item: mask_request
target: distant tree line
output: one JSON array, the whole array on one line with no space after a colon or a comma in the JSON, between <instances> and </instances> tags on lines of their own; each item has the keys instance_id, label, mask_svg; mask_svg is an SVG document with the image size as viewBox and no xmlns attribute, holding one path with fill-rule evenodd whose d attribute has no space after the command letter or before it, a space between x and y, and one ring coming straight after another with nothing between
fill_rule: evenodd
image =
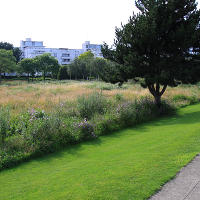
<instances>
[{"instance_id":1,"label":"distant tree line","mask_svg":"<svg viewBox=\"0 0 200 200\"><path fill-rule=\"evenodd\" d=\"M44 81L45 81L46 77L49 76L52 78L56 79L59 71L60 66L57 59L56 59L50 54L46 53L39 56L37 56L33 58L25 58L20 61L17 66L17 71L20 75L24 76L23 75L27 77L28 81L30 80L30 76L32 79L36 76L42 76Z\"/></svg>"},{"instance_id":2,"label":"distant tree line","mask_svg":"<svg viewBox=\"0 0 200 200\"><path fill-rule=\"evenodd\" d=\"M5 76L6 73L10 73L14 72L15 74L19 76L23 76L27 77L28 82L31 76L33 78L36 76L42 76L44 80L48 75L52 78L57 78L60 66L58 62L54 57L49 54L45 54L38 56L34 58L22 58L22 52L19 48L15 47L11 44L6 42L0 42L0 83L2 74Z\"/></svg>"},{"instance_id":3,"label":"distant tree line","mask_svg":"<svg viewBox=\"0 0 200 200\"><path fill-rule=\"evenodd\" d=\"M100 79L105 81L110 80L116 81L116 79L122 82L118 73L116 69L116 65L120 66L112 61L107 60L103 58L95 58L93 52L89 51L82 54L78 57L70 64L62 66L58 64L58 60L49 54L47 53L37 56L33 58L22 58L22 53L19 48L15 48L12 44L5 42L0 42L0 82L1 80L1 74L10 73L15 72L17 76L26 77L29 82L30 78L34 79L35 77L42 76L45 82L46 77L50 77L54 79L65 80L63 79L78 80L94 80L92 79L100 80Z\"/></svg>"},{"instance_id":4,"label":"distant tree line","mask_svg":"<svg viewBox=\"0 0 200 200\"><path fill-rule=\"evenodd\" d=\"M112 69L115 69L115 64L112 62L102 58L95 58L93 54L89 51L82 54L74 60L71 64L60 66L58 62L54 57L49 54L45 54L38 56L34 58L25 58L20 61L17 66L17 69L18 73L22 75L23 75L24 73L28 80L28 82L31 77L32 79L36 76L42 76L45 81L46 76L53 78L53 79L64 80L68 79L71 80L88 80L97 79L97 80L101 79L105 80L109 78L106 75L108 70L112 72ZM116 75L113 70L113 74L114 78Z\"/></svg>"},{"instance_id":5,"label":"distant tree line","mask_svg":"<svg viewBox=\"0 0 200 200\"><path fill-rule=\"evenodd\" d=\"M89 51L82 54L74 60L71 64L62 66L60 67L58 75L58 79L61 80L67 79L74 80L78 80L83 79L81 80L86 80L97 79L95 80L104 79L102 80L106 79L106 73L108 70L112 71L112 68L115 69L115 63L114 63L103 58L95 58L92 52L90 51ZM114 74L113 72L113 76L116 76L115 72Z\"/></svg>"}]
</instances>

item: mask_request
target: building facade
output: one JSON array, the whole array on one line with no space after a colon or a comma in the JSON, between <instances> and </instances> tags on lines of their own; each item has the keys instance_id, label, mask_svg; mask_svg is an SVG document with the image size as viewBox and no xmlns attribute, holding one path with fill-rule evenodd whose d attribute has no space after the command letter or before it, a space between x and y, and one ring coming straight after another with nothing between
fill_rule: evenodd
<instances>
[{"instance_id":1,"label":"building facade","mask_svg":"<svg viewBox=\"0 0 200 200\"><path fill-rule=\"evenodd\" d=\"M77 57L81 54L87 51L91 51L94 55L96 57L103 57L101 51L101 45L95 44L90 44L90 41L86 41L86 42L82 44L82 49L78 49L58 48L47 48L43 45L43 41L32 41L31 38L27 38L24 42L23 39L20 43L20 48L23 53L23 58L33 58L37 56L41 55L45 53L49 53L58 60L59 64L63 65L68 64L69 64Z\"/></svg>"}]
</instances>

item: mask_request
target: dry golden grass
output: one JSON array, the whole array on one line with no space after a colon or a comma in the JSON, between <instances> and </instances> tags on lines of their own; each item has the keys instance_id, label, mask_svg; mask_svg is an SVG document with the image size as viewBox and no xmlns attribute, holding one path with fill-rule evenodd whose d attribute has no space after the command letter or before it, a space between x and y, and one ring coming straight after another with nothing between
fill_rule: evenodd
<instances>
[{"instance_id":1,"label":"dry golden grass","mask_svg":"<svg viewBox=\"0 0 200 200\"><path fill-rule=\"evenodd\" d=\"M70 101L75 101L77 97L84 94L88 94L95 91L102 91L104 95L110 98L114 97L117 94L121 94L124 98L128 99L132 99L141 96L149 95L148 89L144 89L137 84L127 84L121 89L106 83L98 82L83 82L73 81L59 82L59 81L43 83L29 83L21 81L4 82L0 87L0 105L6 106L10 106L12 110L16 113L33 108L40 108L49 111L57 104L61 102ZM200 98L200 91L198 86L193 86L187 87L180 86L175 88L168 88L164 95L164 99L169 99L176 95L194 96Z\"/></svg>"}]
</instances>

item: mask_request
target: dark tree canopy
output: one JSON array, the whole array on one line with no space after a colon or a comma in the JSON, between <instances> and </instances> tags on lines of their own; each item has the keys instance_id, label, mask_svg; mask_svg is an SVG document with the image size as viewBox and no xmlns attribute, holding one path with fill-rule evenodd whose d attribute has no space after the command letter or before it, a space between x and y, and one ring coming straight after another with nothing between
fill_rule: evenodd
<instances>
[{"instance_id":1,"label":"dark tree canopy","mask_svg":"<svg viewBox=\"0 0 200 200\"><path fill-rule=\"evenodd\" d=\"M36 63L37 67L37 71L40 72L42 72L43 78L45 82L45 79L47 75L51 75L52 78L57 78L57 75L59 71L60 66L57 59L54 57L50 55L52 54L46 53L39 56L36 56L34 59Z\"/></svg>"},{"instance_id":2,"label":"dark tree canopy","mask_svg":"<svg viewBox=\"0 0 200 200\"><path fill-rule=\"evenodd\" d=\"M60 66L57 78L59 80L65 80L70 78L67 70L68 69L66 65L62 66Z\"/></svg>"},{"instance_id":3,"label":"dark tree canopy","mask_svg":"<svg viewBox=\"0 0 200 200\"><path fill-rule=\"evenodd\" d=\"M37 64L35 60L36 59L30 58L25 58L21 60L18 64L18 72L21 74L25 73L27 76L28 82L29 80L30 74L32 77L33 78L34 77L36 72L37 72L38 66L37 68Z\"/></svg>"},{"instance_id":4,"label":"dark tree canopy","mask_svg":"<svg viewBox=\"0 0 200 200\"><path fill-rule=\"evenodd\" d=\"M13 45L7 42L0 42L0 49L11 50L13 50L14 46L13 48Z\"/></svg>"},{"instance_id":5,"label":"dark tree canopy","mask_svg":"<svg viewBox=\"0 0 200 200\"><path fill-rule=\"evenodd\" d=\"M130 17L129 22L120 28L116 28L116 37L113 48L109 48L107 44L103 44L102 51L104 57L124 66L123 69L117 70L120 72L121 78L124 81L135 78L142 78L144 81L143 86L148 88L151 93L154 97L157 104L160 105L160 100L168 85L169 86L175 86L181 82L190 83L194 83L200 80L200 71L194 54L191 54L191 50L195 45L199 47L199 28L200 12L197 8L197 4L195 0L136 0L136 6L140 12Z\"/></svg>"},{"instance_id":6,"label":"dark tree canopy","mask_svg":"<svg viewBox=\"0 0 200 200\"><path fill-rule=\"evenodd\" d=\"M14 56L13 57L13 52L10 50L0 49L0 83L1 81L1 73L5 73L14 72L16 69L16 60Z\"/></svg>"},{"instance_id":7,"label":"dark tree canopy","mask_svg":"<svg viewBox=\"0 0 200 200\"><path fill-rule=\"evenodd\" d=\"M22 51L19 49L21 48L15 47L13 49L13 55L14 55L16 59L16 63L19 63L22 58Z\"/></svg>"},{"instance_id":8,"label":"dark tree canopy","mask_svg":"<svg viewBox=\"0 0 200 200\"><path fill-rule=\"evenodd\" d=\"M22 58L22 51L17 47L15 47L11 44L7 42L0 42L0 49L11 50L13 51L13 54L16 59L16 63L18 63Z\"/></svg>"}]
</instances>

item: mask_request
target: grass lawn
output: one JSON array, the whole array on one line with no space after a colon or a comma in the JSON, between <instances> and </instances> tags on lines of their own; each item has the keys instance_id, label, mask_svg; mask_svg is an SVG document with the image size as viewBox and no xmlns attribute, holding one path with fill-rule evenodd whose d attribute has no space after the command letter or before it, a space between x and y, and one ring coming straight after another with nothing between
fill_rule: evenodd
<instances>
[{"instance_id":1,"label":"grass lawn","mask_svg":"<svg viewBox=\"0 0 200 200\"><path fill-rule=\"evenodd\" d=\"M200 105L195 105L181 109L177 116L162 119L140 125L134 128L127 129L110 135L104 136L96 140L71 147L57 153L25 163L15 168L0 172L0 199L3 200L52 200L56 199L61 200L91 200L95 199L104 200L139 200L146 199L150 196L172 177L197 154L200 152Z\"/></svg>"}]
</instances>

